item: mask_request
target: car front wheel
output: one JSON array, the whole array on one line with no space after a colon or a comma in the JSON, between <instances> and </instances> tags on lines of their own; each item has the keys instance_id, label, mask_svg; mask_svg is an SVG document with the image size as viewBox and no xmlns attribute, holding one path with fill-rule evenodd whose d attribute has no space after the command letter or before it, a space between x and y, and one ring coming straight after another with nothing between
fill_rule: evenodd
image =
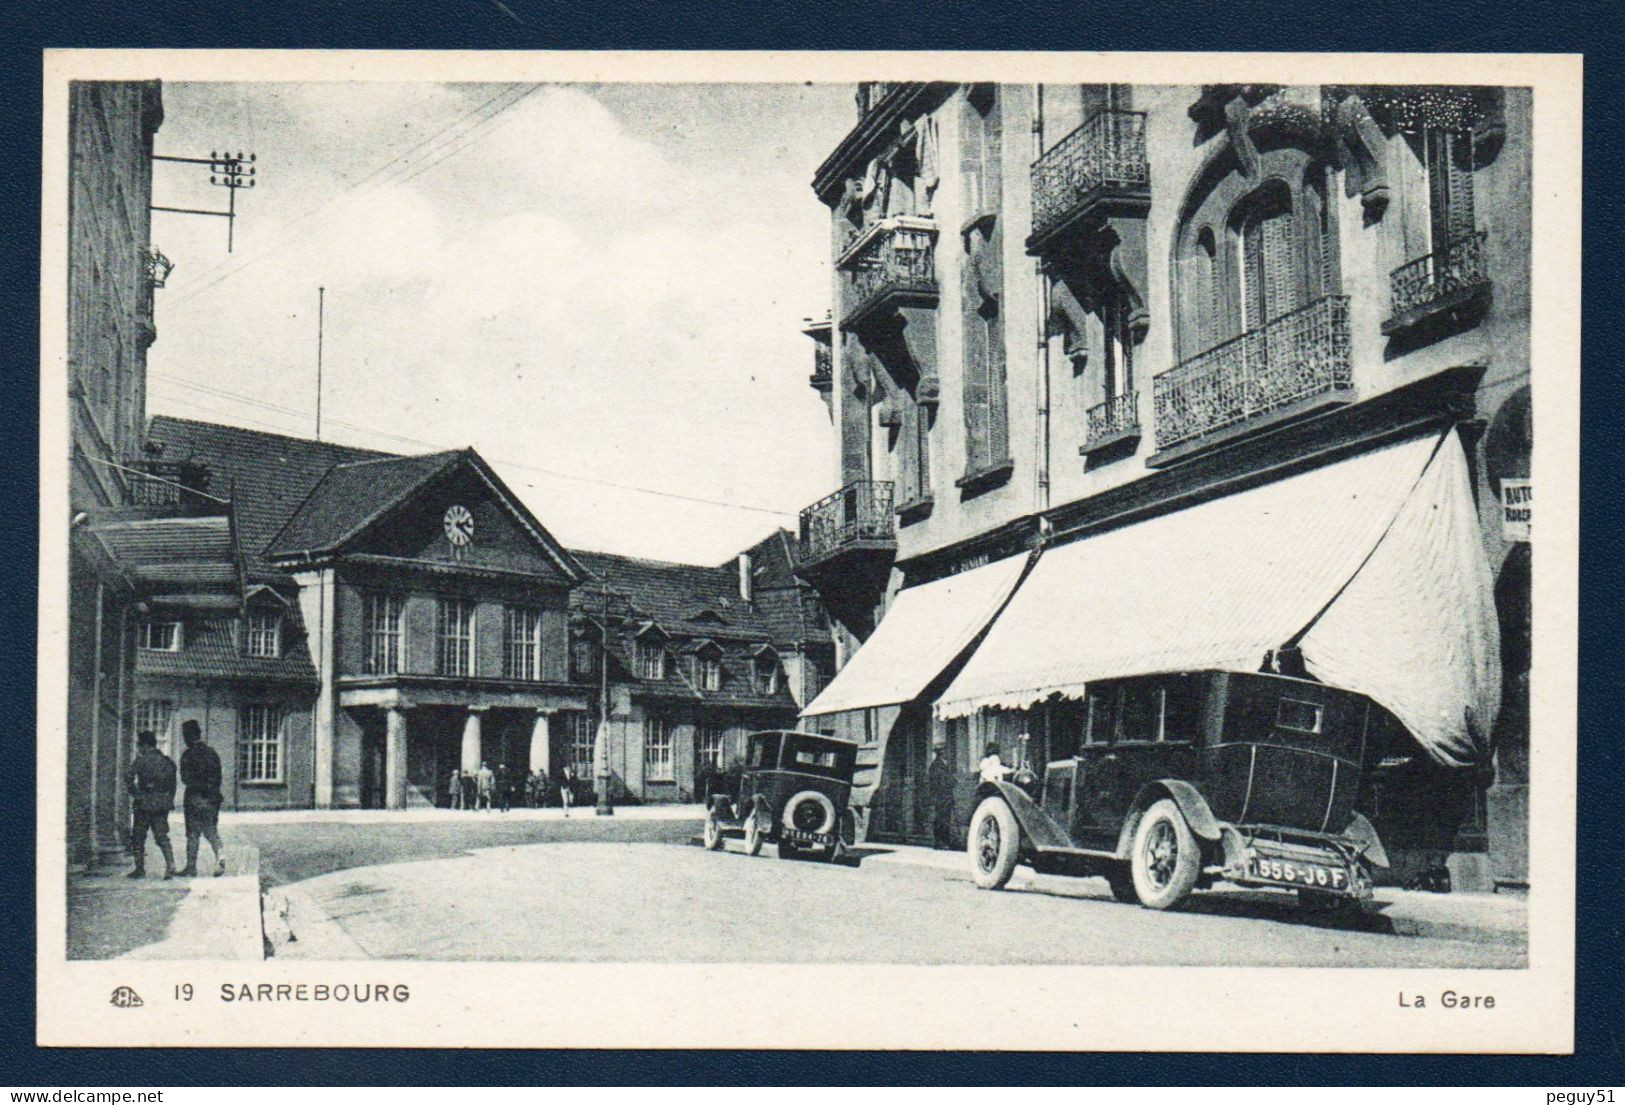
<instances>
[{"instance_id":1,"label":"car front wheel","mask_svg":"<svg viewBox=\"0 0 1625 1105\"><path fill-rule=\"evenodd\" d=\"M972 864L973 879L978 887L993 890L1002 889L1012 876L1019 856L1019 827L1007 802L998 797L989 797L978 806L970 824L967 848Z\"/></svg>"},{"instance_id":2,"label":"car front wheel","mask_svg":"<svg viewBox=\"0 0 1625 1105\"><path fill-rule=\"evenodd\" d=\"M1187 896L1194 887L1201 870L1201 856L1197 842L1174 801L1166 798L1155 802L1142 817L1135 833L1131 856L1131 869L1134 888L1141 905L1151 909L1162 910L1170 908Z\"/></svg>"},{"instance_id":3,"label":"car front wheel","mask_svg":"<svg viewBox=\"0 0 1625 1105\"><path fill-rule=\"evenodd\" d=\"M746 855L755 856L760 853L764 841L760 817L754 809L746 819L744 830L744 848Z\"/></svg>"},{"instance_id":4,"label":"car front wheel","mask_svg":"<svg viewBox=\"0 0 1625 1105\"><path fill-rule=\"evenodd\" d=\"M724 840L722 831L715 810L708 810L704 823L703 832L703 839L704 847L708 850L714 851L722 849Z\"/></svg>"}]
</instances>

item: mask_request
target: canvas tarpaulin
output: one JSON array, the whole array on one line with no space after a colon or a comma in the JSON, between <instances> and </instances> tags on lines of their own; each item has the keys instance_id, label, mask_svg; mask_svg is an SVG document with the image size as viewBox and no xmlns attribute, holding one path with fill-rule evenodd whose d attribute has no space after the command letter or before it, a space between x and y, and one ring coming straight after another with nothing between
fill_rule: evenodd
<instances>
[{"instance_id":1,"label":"canvas tarpaulin","mask_svg":"<svg viewBox=\"0 0 1625 1105\"><path fill-rule=\"evenodd\" d=\"M1024 708L1055 693L1076 698L1092 680L1165 672L1208 669L1259 671L1269 652L1297 642L1309 671L1328 684L1367 694L1394 713L1439 763L1462 764L1482 757L1499 698L1499 647L1488 564L1481 549L1464 453L1453 433L1412 439L1045 552L936 706L938 717L962 717L985 707Z\"/></svg>"},{"instance_id":2,"label":"canvas tarpaulin","mask_svg":"<svg viewBox=\"0 0 1625 1105\"><path fill-rule=\"evenodd\" d=\"M904 703L916 698L983 630L1011 593L1030 557L1022 554L899 592L876 629L824 690L801 713L805 717Z\"/></svg>"}]
</instances>

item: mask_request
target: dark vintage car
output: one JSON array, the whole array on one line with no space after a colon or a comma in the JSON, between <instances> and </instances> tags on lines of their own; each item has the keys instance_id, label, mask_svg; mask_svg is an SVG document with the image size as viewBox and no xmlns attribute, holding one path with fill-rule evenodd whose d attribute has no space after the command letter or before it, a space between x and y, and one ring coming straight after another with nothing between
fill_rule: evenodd
<instances>
[{"instance_id":1,"label":"dark vintage car","mask_svg":"<svg viewBox=\"0 0 1625 1105\"><path fill-rule=\"evenodd\" d=\"M848 807L857 747L849 741L794 731L764 731L748 735L745 761L736 792L707 794L704 842L707 849L720 850L727 837L743 837L746 854L758 855L764 843L775 843L780 858L789 858L811 850L834 861L853 840L853 825Z\"/></svg>"},{"instance_id":2,"label":"dark vintage car","mask_svg":"<svg viewBox=\"0 0 1625 1105\"><path fill-rule=\"evenodd\" d=\"M1374 735L1393 719L1367 697L1296 677L1209 671L1097 682L1088 688L1073 755L1051 761L1037 774L1031 771L980 784L966 842L976 882L985 889L1003 888L1019 862L1040 872L1105 877L1117 899L1163 910L1220 878L1236 884L1296 889L1306 905L1332 907L1365 901L1372 894L1371 866L1387 867L1388 859L1371 823L1354 808Z\"/></svg>"}]
</instances>

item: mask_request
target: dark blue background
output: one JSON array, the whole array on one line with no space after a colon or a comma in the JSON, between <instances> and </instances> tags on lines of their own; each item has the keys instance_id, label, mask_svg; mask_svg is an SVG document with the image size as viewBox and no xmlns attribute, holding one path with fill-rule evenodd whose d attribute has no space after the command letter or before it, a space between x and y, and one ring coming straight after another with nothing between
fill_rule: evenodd
<instances>
[{"instance_id":1,"label":"dark blue background","mask_svg":"<svg viewBox=\"0 0 1625 1105\"><path fill-rule=\"evenodd\" d=\"M1621 967L1621 773L1620 582L1625 556L1617 524L1622 440L1612 403L1620 400L1619 261L1622 221L1614 193L1621 173L1619 3L1510 0L1310 3L1306 0L1217 0L1184 6L1157 0L1093 0L1063 4L695 2L564 4L541 0L275 0L138 0L48 4L11 0L0 13L5 147L0 167L5 267L0 272L0 333L7 366L0 416L0 492L4 497L0 624L6 626L3 679L6 725L0 746L0 808L7 824L0 874L0 915L11 920L0 958L0 1083L38 1086L236 1084L906 1083L1317 1084L1519 1084L1572 1088L1622 1084ZM1287 1056L564 1052L39 1050L34 1048L33 741L37 535L38 284L41 49L52 46L102 47L726 49L1293 50L1586 53L1586 218L1583 493L1576 1058ZM1338 972L1316 975L1328 1004L1338 1001ZM1182 1027L1171 1023L1162 1045L1179 1047ZM1191 1009L1191 1020L1226 1016L1224 1009ZM884 1000L861 991L842 1000ZM836 1006L809 1015L840 1016Z\"/></svg>"}]
</instances>

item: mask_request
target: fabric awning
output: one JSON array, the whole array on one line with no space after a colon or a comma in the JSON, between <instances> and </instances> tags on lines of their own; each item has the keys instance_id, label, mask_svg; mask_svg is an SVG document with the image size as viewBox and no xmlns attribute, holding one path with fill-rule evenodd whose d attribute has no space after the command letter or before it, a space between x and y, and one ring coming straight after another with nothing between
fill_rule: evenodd
<instances>
[{"instance_id":1,"label":"fabric awning","mask_svg":"<svg viewBox=\"0 0 1625 1105\"><path fill-rule=\"evenodd\" d=\"M977 650L935 705L938 717L962 717L984 707L1024 708L1054 693L1076 698L1092 680L1182 670L1259 671L1267 653L1298 640L1309 672L1328 684L1367 694L1395 714L1438 762L1459 766L1482 758L1500 699L1499 643L1489 566L1482 551L1465 456L1454 434L1414 439L1045 552Z\"/></svg>"},{"instance_id":2,"label":"fabric awning","mask_svg":"<svg viewBox=\"0 0 1625 1105\"><path fill-rule=\"evenodd\" d=\"M904 703L914 699L972 642L1005 603L1029 561L1028 554L1022 554L899 592L874 632L823 691L801 713L805 717Z\"/></svg>"}]
</instances>

